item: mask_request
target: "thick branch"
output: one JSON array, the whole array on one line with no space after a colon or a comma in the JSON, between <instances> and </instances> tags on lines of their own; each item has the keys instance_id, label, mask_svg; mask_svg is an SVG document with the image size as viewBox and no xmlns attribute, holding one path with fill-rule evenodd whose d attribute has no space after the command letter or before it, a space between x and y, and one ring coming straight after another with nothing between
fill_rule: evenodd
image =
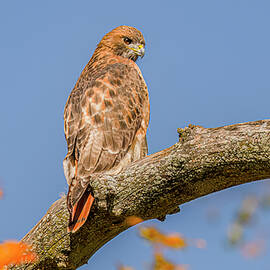
<instances>
[{"instance_id":1,"label":"thick branch","mask_svg":"<svg viewBox=\"0 0 270 270\"><path fill-rule=\"evenodd\" d=\"M179 129L179 142L173 146L158 153L153 154L132 164L122 173L114 177L102 175L99 179L94 179L92 185L94 194L97 199L86 224L75 234L66 234L68 215L65 197L58 200L50 208L46 214L34 228L24 237L23 241L32 244L39 257L39 261L34 265L29 265L26 269L74 269L86 263L93 254L107 242L129 227L125 221L128 216L138 216L145 220L157 218L163 220L165 216L179 211L178 206L184 203L211 193L237 185L270 177L270 120L260 121L209 129L193 126L183 129Z\"/></svg>"}]
</instances>

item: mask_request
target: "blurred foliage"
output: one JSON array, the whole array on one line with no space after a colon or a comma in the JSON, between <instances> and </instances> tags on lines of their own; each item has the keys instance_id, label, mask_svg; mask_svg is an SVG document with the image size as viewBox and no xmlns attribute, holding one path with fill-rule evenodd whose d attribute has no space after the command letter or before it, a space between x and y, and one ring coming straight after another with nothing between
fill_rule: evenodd
<instances>
[{"instance_id":1,"label":"blurred foliage","mask_svg":"<svg viewBox=\"0 0 270 270\"><path fill-rule=\"evenodd\" d=\"M187 270L188 265L179 265L174 263L170 261L164 256L163 252L166 248L166 250L182 250L190 245L193 245L198 248L206 248L206 241L203 239L188 239L184 238L181 234L177 233L170 233L166 234L162 232L154 226L139 226L139 233L140 237L149 243L153 249L153 261L151 265L151 270ZM132 216L132 217L127 218L126 223L130 226L132 226L142 222L143 221L141 218ZM134 270L132 267L120 265L117 270Z\"/></svg>"},{"instance_id":2,"label":"blurred foliage","mask_svg":"<svg viewBox=\"0 0 270 270\"><path fill-rule=\"evenodd\" d=\"M0 245L0 268L1 270L8 269L7 265L15 265L32 262L36 260L36 254L31 251L31 247L23 243L14 241L8 241L1 244Z\"/></svg>"},{"instance_id":3,"label":"blurred foliage","mask_svg":"<svg viewBox=\"0 0 270 270\"><path fill-rule=\"evenodd\" d=\"M249 195L245 197L233 221L229 226L227 236L228 241L230 246L239 248L243 256L247 258L254 258L262 254L266 246L265 239L260 238L258 237L251 241L246 239L246 232L248 228L252 225L257 224L258 219L258 215L259 210L268 210L270 206L270 191L267 191L267 184L265 194L259 196ZM253 230L256 231L256 228Z\"/></svg>"},{"instance_id":4,"label":"blurred foliage","mask_svg":"<svg viewBox=\"0 0 270 270\"><path fill-rule=\"evenodd\" d=\"M185 266L181 265L176 265L173 263L164 258L164 257L162 253L156 253L154 256L153 270L186 270L187 268Z\"/></svg>"},{"instance_id":5,"label":"blurred foliage","mask_svg":"<svg viewBox=\"0 0 270 270\"><path fill-rule=\"evenodd\" d=\"M252 227L251 225L257 224L258 214L259 210L270 210L270 188L268 191L267 184L263 195L261 194L256 196L252 195L248 195L243 199L239 208L236 212L234 219L229 225L227 235L227 241L230 247L234 247L239 249L245 258L254 258L262 254L266 248L266 239L258 238L258 237L253 240L247 240L245 236L247 229ZM164 249L169 250L177 249L181 251L189 246L194 246L197 248L206 248L206 240L202 239L188 239L180 234L178 233L170 233L166 234L162 232L154 226L144 226L140 225L138 228L140 237L149 243L153 249L153 261L150 267L151 270L186 270L190 267L187 265L178 265L164 257ZM222 211L214 206L212 206L207 211L207 219L211 222L218 222L221 218ZM126 223L131 226L144 222L141 218L132 216L132 217L127 218ZM128 266L120 266L117 270L136 270Z\"/></svg>"},{"instance_id":6,"label":"blurred foliage","mask_svg":"<svg viewBox=\"0 0 270 270\"><path fill-rule=\"evenodd\" d=\"M156 246L159 245L170 248L179 249L183 248L187 246L186 240L179 234L178 233L170 234L165 234L160 232L157 228L153 227L142 227L138 230L140 231L140 236L151 244Z\"/></svg>"}]
</instances>

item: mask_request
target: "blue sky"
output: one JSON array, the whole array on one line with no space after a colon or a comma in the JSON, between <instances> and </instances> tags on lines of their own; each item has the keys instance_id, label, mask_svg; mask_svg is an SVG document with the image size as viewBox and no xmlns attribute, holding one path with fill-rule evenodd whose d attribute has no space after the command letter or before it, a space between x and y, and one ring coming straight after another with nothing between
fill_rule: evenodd
<instances>
[{"instance_id":1,"label":"blue sky","mask_svg":"<svg viewBox=\"0 0 270 270\"><path fill-rule=\"evenodd\" d=\"M138 62L149 88L151 108L151 117L148 135L149 152L154 153L177 142L177 128L186 126L190 123L210 127L269 118L270 82L270 37L269 33L270 17L270 1L233 0L145 1L41 1L18 1L0 1L0 59L1 89L0 110L1 130L0 183L5 195L0 202L1 222L0 239L20 239L46 212L49 207L67 188L62 168L62 161L67 150L63 131L63 111L66 100L77 79L103 35L115 27L124 24L134 26L141 30L146 40L146 56ZM172 258L181 263L190 264L191 269L261 269L269 269L269 259L265 256L249 261L240 256L239 252L224 248L224 242L227 226L231 221L237 208L246 194L260 192L265 189L265 183L260 182L238 187L209 196L184 205L181 213L170 217L165 223L155 222L163 231L178 231L190 238L204 238L208 243L206 250L191 248L184 252L171 254ZM137 269L146 269L144 263L151 260L151 252L148 246L139 239L136 228L122 234L98 251L83 269L114 269L117 262L133 265ZM207 209L214 206L220 210L220 222L216 225L210 225L206 218ZM269 213L264 213L263 224L269 224Z\"/></svg>"}]
</instances>

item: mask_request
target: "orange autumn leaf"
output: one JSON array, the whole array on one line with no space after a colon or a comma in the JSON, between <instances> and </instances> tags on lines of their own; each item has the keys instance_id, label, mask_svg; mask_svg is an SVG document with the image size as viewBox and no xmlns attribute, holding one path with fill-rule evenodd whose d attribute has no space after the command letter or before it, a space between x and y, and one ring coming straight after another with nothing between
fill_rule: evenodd
<instances>
[{"instance_id":1,"label":"orange autumn leaf","mask_svg":"<svg viewBox=\"0 0 270 270\"><path fill-rule=\"evenodd\" d=\"M36 260L36 254L31 251L31 247L21 242L12 241L8 241L1 244L0 245L0 269L2 270L4 266L6 266L12 264L18 265L19 264L33 262Z\"/></svg>"},{"instance_id":2,"label":"orange autumn leaf","mask_svg":"<svg viewBox=\"0 0 270 270\"><path fill-rule=\"evenodd\" d=\"M156 253L154 259L155 257L154 265L153 269L156 270L186 270L186 267L181 265L176 265L164 258L163 254L161 253Z\"/></svg>"},{"instance_id":3,"label":"orange autumn leaf","mask_svg":"<svg viewBox=\"0 0 270 270\"><path fill-rule=\"evenodd\" d=\"M144 228L140 228L140 233L141 237L142 237L152 243L160 243L160 239L162 238L162 235L156 228L152 227L142 227Z\"/></svg>"},{"instance_id":4,"label":"orange autumn leaf","mask_svg":"<svg viewBox=\"0 0 270 270\"><path fill-rule=\"evenodd\" d=\"M0 200L3 196L3 192L0 188Z\"/></svg>"},{"instance_id":5,"label":"orange autumn leaf","mask_svg":"<svg viewBox=\"0 0 270 270\"><path fill-rule=\"evenodd\" d=\"M161 243L165 246L172 248L174 248L178 249L183 248L187 246L186 241L178 234L173 234L169 235L164 235L161 240Z\"/></svg>"},{"instance_id":6,"label":"orange autumn leaf","mask_svg":"<svg viewBox=\"0 0 270 270\"><path fill-rule=\"evenodd\" d=\"M133 226L142 222L143 222L143 219L139 217L135 216L129 216L131 217L127 217L126 220L126 224L129 226Z\"/></svg>"},{"instance_id":7,"label":"orange autumn leaf","mask_svg":"<svg viewBox=\"0 0 270 270\"><path fill-rule=\"evenodd\" d=\"M187 246L185 239L178 234L169 234L167 235L160 232L160 231L153 227L145 227L140 229L140 233L143 238L147 240L153 244L160 244L167 247L179 249L179 248L183 248Z\"/></svg>"},{"instance_id":8,"label":"orange autumn leaf","mask_svg":"<svg viewBox=\"0 0 270 270\"><path fill-rule=\"evenodd\" d=\"M154 268L152 269L157 270L175 270L175 265L172 263L168 261L164 258L163 254L159 253L157 253L156 255L155 253L155 257Z\"/></svg>"}]
</instances>

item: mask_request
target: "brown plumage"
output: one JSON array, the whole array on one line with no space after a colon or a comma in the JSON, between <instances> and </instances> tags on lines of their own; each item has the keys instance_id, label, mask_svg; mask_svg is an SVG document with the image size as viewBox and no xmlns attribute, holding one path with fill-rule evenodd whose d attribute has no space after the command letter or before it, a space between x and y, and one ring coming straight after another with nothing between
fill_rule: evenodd
<instances>
[{"instance_id":1,"label":"brown plumage","mask_svg":"<svg viewBox=\"0 0 270 270\"><path fill-rule=\"evenodd\" d=\"M94 199L91 189L91 176L102 173L112 175L119 173L126 165L133 161L144 157L147 153L146 131L149 123L149 103L147 87L140 71L135 62L139 56L143 57L145 43L141 32L135 28L127 26L120 26L105 35L98 45L91 59L82 72L66 103L64 114L64 126L68 149L68 152L63 162L65 175L69 186L67 201L70 217L68 231L75 232L83 225L87 218Z\"/></svg>"}]
</instances>

